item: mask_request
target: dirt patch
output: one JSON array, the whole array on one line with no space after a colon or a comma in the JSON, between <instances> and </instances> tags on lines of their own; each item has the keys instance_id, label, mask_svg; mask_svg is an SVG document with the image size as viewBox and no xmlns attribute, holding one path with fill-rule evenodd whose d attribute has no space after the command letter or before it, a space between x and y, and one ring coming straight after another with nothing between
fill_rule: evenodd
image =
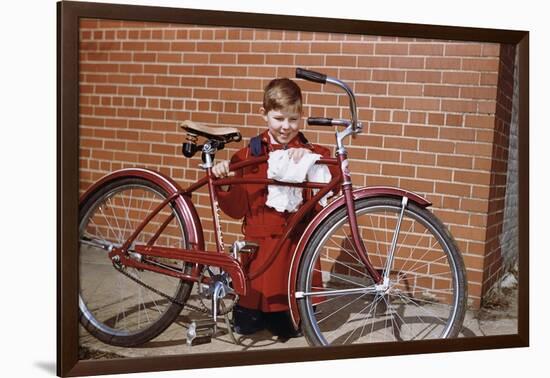
<instances>
[{"instance_id":1,"label":"dirt patch","mask_svg":"<svg viewBox=\"0 0 550 378\"><path fill-rule=\"evenodd\" d=\"M91 349L87 347L81 346L79 348L79 360L81 360L94 359L92 360L104 359L125 358L125 356L119 355L115 353L108 352Z\"/></svg>"}]
</instances>

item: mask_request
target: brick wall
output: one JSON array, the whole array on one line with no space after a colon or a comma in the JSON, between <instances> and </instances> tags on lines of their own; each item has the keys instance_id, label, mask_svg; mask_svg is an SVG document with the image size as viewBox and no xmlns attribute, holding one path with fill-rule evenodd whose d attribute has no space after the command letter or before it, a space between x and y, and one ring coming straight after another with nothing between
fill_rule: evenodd
<instances>
[{"instance_id":1,"label":"brick wall","mask_svg":"<svg viewBox=\"0 0 550 378\"><path fill-rule=\"evenodd\" d=\"M509 105L498 86L509 73L502 69L508 53L501 59L501 47L497 44L284 31L277 31L98 20L81 20L80 28L80 191L84 190L93 182L111 170L133 166L147 167L167 173L185 187L201 176L198 158L184 159L179 151L184 138L176 123L188 119L216 126L238 127L245 138L241 143L228 146L217 158L228 158L266 127L258 114L264 85L273 77L293 77L296 66L320 71L348 82L356 94L360 119L365 121L365 133L352 141L348 148L355 185L394 185L418 192L434 204L433 210L449 227L458 242L467 266L471 305L479 306L484 286L494 279L497 265L496 228L502 221L501 210L503 186L505 132L507 115L503 109ZM299 80L304 94L305 116L348 117L347 98L331 88ZM319 127L304 127L310 141L331 147L334 143L333 132ZM206 230L211 226L207 195L203 190L195 199ZM225 241L230 242L240 234L240 222L228 220L224 225ZM206 239L213 248L212 233L206 232Z\"/></svg>"}]
</instances>

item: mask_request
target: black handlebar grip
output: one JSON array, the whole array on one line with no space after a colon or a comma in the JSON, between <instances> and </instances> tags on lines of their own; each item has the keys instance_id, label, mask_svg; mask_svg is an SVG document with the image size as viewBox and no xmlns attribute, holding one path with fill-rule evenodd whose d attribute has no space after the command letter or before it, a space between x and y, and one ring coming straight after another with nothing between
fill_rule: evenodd
<instances>
[{"instance_id":1,"label":"black handlebar grip","mask_svg":"<svg viewBox=\"0 0 550 378\"><path fill-rule=\"evenodd\" d=\"M333 126L332 122L333 120L332 118L314 117L309 117L307 120L308 125L330 126Z\"/></svg>"},{"instance_id":2,"label":"black handlebar grip","mask_svg":"<svg viewBox=\"0 0 550 378\"><path fill-rule=\"evenodd\" d=\"M309 81L316 82L321 84L325 84L326 83L327 75L313 71L308 70L301 68L296 68L296 78L301 78Z\"/></svg>"}]
</instances>

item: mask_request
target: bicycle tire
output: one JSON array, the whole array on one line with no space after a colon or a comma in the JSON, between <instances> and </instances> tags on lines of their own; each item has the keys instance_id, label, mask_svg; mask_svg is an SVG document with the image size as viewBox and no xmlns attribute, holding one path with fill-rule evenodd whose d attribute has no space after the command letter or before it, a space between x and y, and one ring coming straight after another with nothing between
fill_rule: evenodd
<instances>
[{"instance_id":1,"label":"bicycle tire","mask_svg":"<svg viewBox=\"0 0 550 378\"><path fill-rule=\"evenodd\" d=\"M297 292L306 293L298 301L302 329L310 345L318 346L457 337L461 328L465 313L467 293L464 265L456 244L444 225L428 210L409 202L406 207L402 225L396 244L394 263L389 274L390 281L387 288L376 287L352 246L346 208L338 209L322 223L312 236L307 246L299 270L297 281ZM357 200L355 207L360 231L372 264L379 272L383 272L402 204L401 199L389 197L375 197ZM343 289L361 290L354 292L342 292ZM317 292L319 296L306 294ZM428 235L428 243L424 240Z\"/></svg>"},{"instance_id":2,"label":"bicycle tire","mask_svg":"<svg viewBox=\"0 0 550 378\"><path fill-rule=\"evenodd\" d=\"M93 192L81 204L79 215L79 314L80 322L88 332L101 341L112 345L128 347L140 345L158 336L177 318L189 296L193 286L190 282L148 271L138 271L133 268L125 269L127 273L155 288L172 296L176 303L169 301L117 271L107 255L108 245L122 244L134 230L137 224L159 203L168 197L168 193L158 185L148 179L137 177L120 177L108 182ZM153 245L178 246L188 249L188 239L183 216L177 207L169 205L156 217L150 223L151 227L161 224L161 217L167 217L171 213L174 217ZM157 260L175 269L190 272L191 266L180 261L169 261ZM147 226L137 238L151 236L155 231Z\"/></svg>"}]
</instances>

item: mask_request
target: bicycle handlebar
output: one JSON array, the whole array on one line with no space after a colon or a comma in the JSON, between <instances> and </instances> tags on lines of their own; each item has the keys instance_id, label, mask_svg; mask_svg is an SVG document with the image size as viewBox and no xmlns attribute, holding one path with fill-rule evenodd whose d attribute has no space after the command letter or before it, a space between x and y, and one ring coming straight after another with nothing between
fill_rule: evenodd
<instances>
[{"instance_id":1,"label":"bicycle handlebar","mask_svg":"<svg viewBox=\"0 0 550 378\"><path fill-rule=\"evenodd\" d=\"M314 82L320 83L321 84L325 84L327 79L327 75L313 71L308 70L301 68L296 68L296 77L299 78Z\"/></svg>"},{"instance_id":2,"label":"bicycle handlebar","mask_svg":"<svg viewBox=\"0 0 550 378\"><path fill-rule=\"evenodd\" d=\"M309 81L316 82L322 84L332 84L337 86L344 90L348 96L349 100L349 105L351 114L351 118L350 124L352 129L354 133L358 131L357 129L361 127L357 119L357 114L356 101L353 92L349 86L345 83L335 78L330 77L324 74L313 71L308 70L301 68L296 68L296 77L304 79ZM324 120L322 122L320 118L316 119L321 123L313 123L319 125L329 125L328 121ZM331 120L331 125L335 125ZM337 123L340 125L343 123Z\"/></svg>"},{"instance_id":3,"label":"bicycle handlebar","mask_svg":"<svg viewBox=\"0 0 550 378\"><path fill-rule=\"evenodd\" d=\"M308 125L328 126L333 126L333 119L331 118L317 117L308 117L307 120Z\"/></svg>"}]
</instances>

